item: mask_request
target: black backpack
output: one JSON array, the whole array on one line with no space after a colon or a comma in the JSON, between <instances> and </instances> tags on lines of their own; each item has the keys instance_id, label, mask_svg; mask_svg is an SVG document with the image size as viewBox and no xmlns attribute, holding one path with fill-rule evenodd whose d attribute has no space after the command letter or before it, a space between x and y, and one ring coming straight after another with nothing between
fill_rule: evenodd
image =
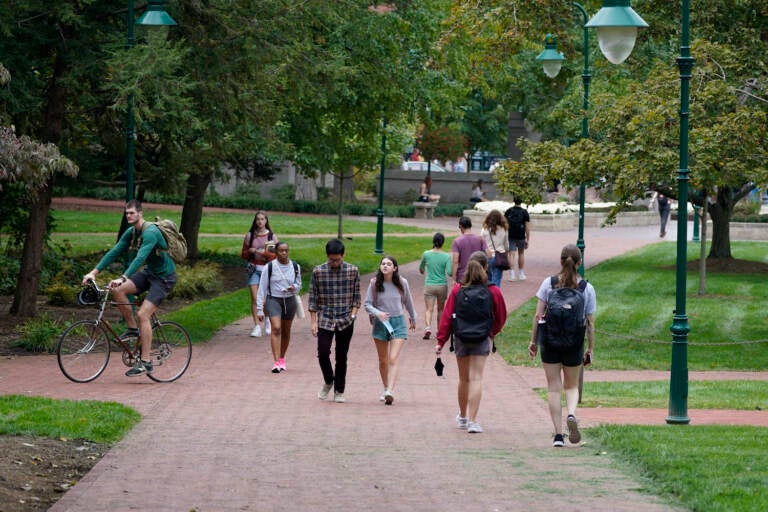
<instances>
[{"instance_id":1,"label":"black backpack","mask_svg":"<svg viewBox=\"0 0 768 512\"><path fill-rule=\"evenodd\" d=\"M585 292L587 285L587 280L581 280L577 288L555 288L558 282L558 276L551 276L551 283L552 289L549 294L544 318L545 322L538 325L540 340L549 347L562 349L574 347L584 342L586 327L585 304Z\"/></svg>"},{"instance_id":2,"label":"black backpack","mask_svg":"<svg viewBox=\"0 0 768 512\"><path fill-rule=\"evenodd\" d=\"M508 224L508 232L510 240L521 240L525 239L525 210L519 207L511 207L505 211L504 215Z\"/></svg>"},{"instance_id":3,"label":"black backpack","mask_svg":"<svg viewBox=\"0 0 768 512\"><path fill-rule=\"evenodd\" d=\"M480 343L484 341L490 336L493 325L493 297L487 285L460 286L456 297L455 308L452 317L453 334L464 343Z\"/></svg>"}]
</instances>

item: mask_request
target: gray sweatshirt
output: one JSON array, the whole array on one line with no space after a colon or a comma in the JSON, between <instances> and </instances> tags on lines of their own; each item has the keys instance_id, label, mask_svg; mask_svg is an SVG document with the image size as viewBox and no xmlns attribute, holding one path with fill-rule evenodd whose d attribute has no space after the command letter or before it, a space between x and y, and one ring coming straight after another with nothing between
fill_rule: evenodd
<instances>
[{"instance_id":1,"label":"gray sweatshirt","mask_svg":"<svg viewBox=\"0 0 768 512\"><path fill-rule=\"evenodd\" d=\"M384 292L375 292L375 278L372 279L369 285L364 305L366 310L369 314L376 315L380 312L385 312L393 317L403 315L403 304L408 312L411 321L415 321L417 317L414 306L408 283L406 279L400 277L400 281L405 291L402 295L397 287L390 282L384 281ZM376 293L376 299L374 305L374 293Z\"/></svg>"}]
</instances>

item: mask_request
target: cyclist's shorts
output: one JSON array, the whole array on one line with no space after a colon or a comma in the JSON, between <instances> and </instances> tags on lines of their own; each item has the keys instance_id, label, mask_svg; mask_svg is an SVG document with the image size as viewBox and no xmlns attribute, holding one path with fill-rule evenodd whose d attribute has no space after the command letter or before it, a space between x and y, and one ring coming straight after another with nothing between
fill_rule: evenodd
<instances>
[{"instance_id":1,"label":"cyclist's shorts","mask_svg":"<svg viewBox=\"0 0 768 512\"><path fill-rule=\"evenodd\" d=\"M133 282L137 289L137 295L149 290L145 299L156 306L159 306L162 302L170 293L174 287L177 281L177 277L175 273L169 275L163 278L159 277L145 269L144 269L132 275L129 279Z\"/></svg>"}]
</instances>

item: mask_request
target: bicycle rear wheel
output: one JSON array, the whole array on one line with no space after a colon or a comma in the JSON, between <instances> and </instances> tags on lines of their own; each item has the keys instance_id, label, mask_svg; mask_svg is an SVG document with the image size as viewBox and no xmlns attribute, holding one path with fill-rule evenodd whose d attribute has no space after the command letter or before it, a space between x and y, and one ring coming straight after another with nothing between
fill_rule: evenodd
<instances>
[{"instance_id":1,"label":"bicycle rear wheel","mask_svg":"<svg viewBox=\"0 0 768 512\"><path fill-rule=\"evenodd\" d=\"M160 321L153 326L153 336L151 352L151 360L153 364L153 370L152 374L147 374L149 378L158 382L171 382L179 378L187 369L190 363L192 352L192 346L190 338L186 330L179 323L168 321Z\"/></svg>"},{"instance_id":2,"label":"bicycle rear wheel","mask_svg":"<svg viewBox=\"0 0 768 512\"><path fill-rule=\"evenodd\" d=\"M110 342L107 334L95 320L82 320L71 325L63 332L58 342L57 351L58 364L64 375L72 381L82 383L89 382L97 378L106 368L110 354Z\"/></svg>"}]
</instances>

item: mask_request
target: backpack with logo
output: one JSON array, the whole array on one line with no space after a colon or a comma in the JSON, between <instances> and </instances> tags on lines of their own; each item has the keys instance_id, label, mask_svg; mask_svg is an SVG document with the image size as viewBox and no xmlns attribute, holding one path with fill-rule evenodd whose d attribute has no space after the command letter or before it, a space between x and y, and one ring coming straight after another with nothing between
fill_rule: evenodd
<instances>
[{"instance_id":1,"label":"backpack with logo","mask_svg":"<svg viewBox=\"0 0 768 512\"><path fill-rule=\"evenodd\" d=\"M167 253L175 263L181 263L187 258L187 243L184 237L179 231L175 222L169 219L161 219L158 216L153 223L159 230L163 236L168 246Z\"/></svg>"},{"instance_id":2,"label":"backpack with logo","mask_svg":"<svg viewBox=\"0 0 768 512\"><path fill-rule=\"evenodd\" d=\"M558 282L558 276L551 276L551 290L547 301L543 324L540 320L538 326L538 337L543 343L552 348L565 349L577 346L584 342L586 327L585 300L586 280L581 280L577 288L564 287L560 288L555 288Z\"/></svg>"},{"instance_id":3,"label":"backpack with logo","mask_svg":"<svg viewBox=\"0 0 768 512\"><path fill-rule=\"evenodd\" d=\"M454 312L452 318L453 334L464 343L480 343L484 341L490 336L493 325L493 297L487 285L472 285L470 286L461 286L457 293Z\"/></svg>"},{"instance_id":4,"label":"backpack with logo","mask_svg":"<svg viewBox=\"0 0 768 512\"><path fill-rule=\"evenodd\" d=\"M505 211L504 215L508 224L509 240L521 240L525 239L525 210L519 207L512 207Z\"/></svg>"}]
</instances>

